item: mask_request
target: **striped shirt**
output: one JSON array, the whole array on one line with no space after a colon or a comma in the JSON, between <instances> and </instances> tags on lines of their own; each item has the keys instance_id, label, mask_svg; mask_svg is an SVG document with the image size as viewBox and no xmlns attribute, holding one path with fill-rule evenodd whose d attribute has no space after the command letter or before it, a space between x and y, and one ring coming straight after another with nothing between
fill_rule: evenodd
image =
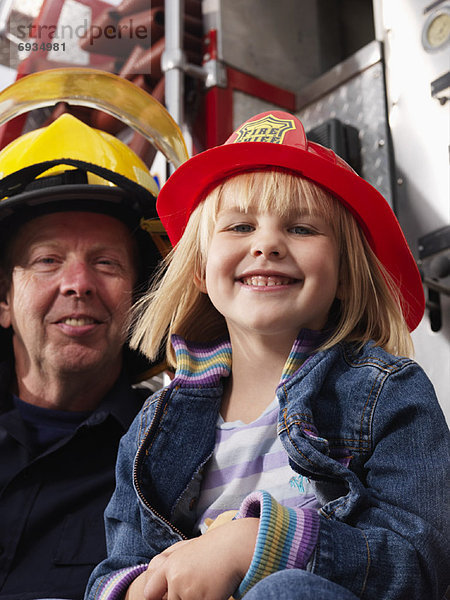
<instances>
[{"instance_id":1,"label":"striped shirt","mask_svg":"<svg viewBox=\"0 0 450 600\"><path fill-rule=\"evenodd\" d=\"M319 504L316 500L312 483L294 471L289 464L288 457L277 434L278 402L276 398L254 422L246 424L241 421L224 422L221 416L216 427L216 443L214 453L206 468L198 504L198 516L197 525L202 533L206 530L205 519L214 519L223 512L229 510L238 510L245 497L255 490L262 489L269 493L281 504L288 507L297 507L318 508Z\"/></svg>"}]
</instances>

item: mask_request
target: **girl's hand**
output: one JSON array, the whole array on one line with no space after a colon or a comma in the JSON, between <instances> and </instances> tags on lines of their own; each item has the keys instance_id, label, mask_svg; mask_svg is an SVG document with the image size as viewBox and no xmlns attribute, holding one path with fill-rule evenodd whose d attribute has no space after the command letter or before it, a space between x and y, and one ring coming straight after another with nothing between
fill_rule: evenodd
<instances>
[{"instance_id":1,"label":"girl's hand","mask_svg":"<svg viewBox=\"0 0 450 600\"><path fill-rule=\"evenodd\" d=\"M197 538L176 543L151 561L146 572L142 574L143 596L144 600L227 600L239 585L250 566L255 546L259 523L259 518L246 518L229 522L214 529Z\"/></svg>"}]
</instances>

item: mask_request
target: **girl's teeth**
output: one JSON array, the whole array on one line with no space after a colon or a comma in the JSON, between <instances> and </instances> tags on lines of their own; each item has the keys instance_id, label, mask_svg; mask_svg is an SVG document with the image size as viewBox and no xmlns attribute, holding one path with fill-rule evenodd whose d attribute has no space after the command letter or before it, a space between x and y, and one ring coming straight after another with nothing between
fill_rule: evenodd
<instances>
[{"instance_id":1,"label":"girl's teeth","mask_svg":"<svg viewBox=\"0 0 450 600\"><path fill-rule=\"evenodd\" d=\"M289 279L285 278L281 278L270 276L252 276L243 280L244 284L259 287L269 287L289 284Z\"/></svg>"}]
</instances>

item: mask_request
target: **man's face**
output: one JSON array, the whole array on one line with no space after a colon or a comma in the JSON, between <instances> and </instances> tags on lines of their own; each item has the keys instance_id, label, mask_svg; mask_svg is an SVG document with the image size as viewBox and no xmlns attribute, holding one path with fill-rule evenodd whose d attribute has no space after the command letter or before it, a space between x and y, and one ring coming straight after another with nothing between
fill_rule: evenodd
<instances>
[{"instance_id":1,"label":"man's face","mask_svg":"<svg viewBox=\"0 0 450 600\"><path fill-rule=\"evenodd\" d=\"M60 377L90 373L109 378L118 374L122 363L122 347L125 341L129 310L132 302L132 292L136 277L134 242L127 227L115 218L97 213L63 212L38 217L22 226L12 245L11 251L13 270L5 301L0 302L0 325L6 328L12 326L16 372L22 375L55 373Z\"/></svg>"}]
</instances>

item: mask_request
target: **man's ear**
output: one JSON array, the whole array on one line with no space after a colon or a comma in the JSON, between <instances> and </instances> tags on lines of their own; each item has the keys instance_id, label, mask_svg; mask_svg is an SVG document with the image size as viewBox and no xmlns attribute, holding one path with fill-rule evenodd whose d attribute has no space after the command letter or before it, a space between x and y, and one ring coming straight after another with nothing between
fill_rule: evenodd
<instances>
[{"instance_id":1,"label":"man's ear","mask_svg":"<svg viewBox=\"0 0 450 600\"><path fill-rule=\"evenodd\" d=\"M194 275L194 283L197 288L203 293L207 294L207 290L206 286L205 277L200 275L196 272Z\"/></svg>"},{"instance_id":2,"label":"man's ear","mask_svg":"<svg viewBox=\"0 0 450 600\"><path fill-rule=\"evenodd\" d=\"M9 286L7 282L6 278L0 270L0 326L4 328L8 328L11 324L11 320L10 307L8 297Z\"/></svg>"}]
</instances>

